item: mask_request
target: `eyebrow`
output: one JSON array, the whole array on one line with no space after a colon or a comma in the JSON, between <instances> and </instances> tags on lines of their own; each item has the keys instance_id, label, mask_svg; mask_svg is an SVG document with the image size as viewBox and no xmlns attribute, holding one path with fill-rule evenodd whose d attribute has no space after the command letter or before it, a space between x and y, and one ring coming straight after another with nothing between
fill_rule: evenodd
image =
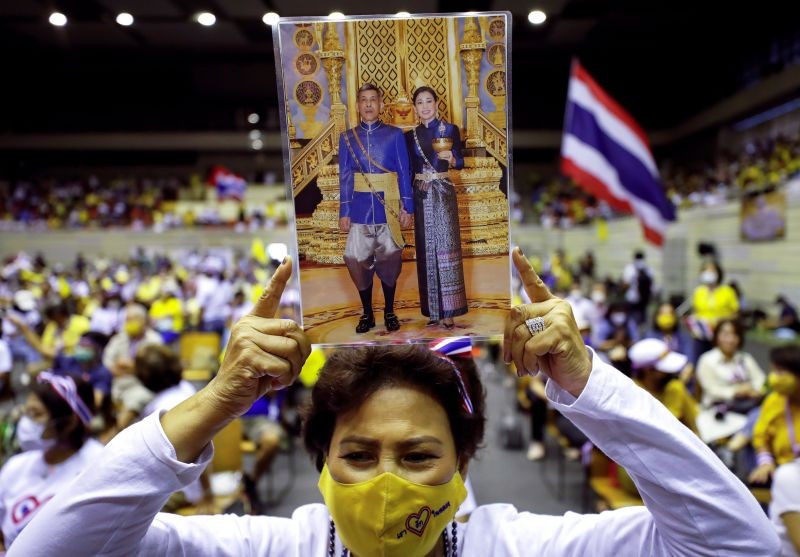
<instances>
[{"instance_id":1,"label":"eyebrow","mask_svg":"<svg viewBox=\"0 0 800 557\"><path fill-rule=\"evenodd\" d=\"M419 436L399 441L398 446L402 448L408 448L427 443L441 445L445 444L441 440L433 436ZM351 443L373 447L380 447L380 441L372 438L354 435L350 435L342 439L339 444Z\"/></svg>"}]
</instances>

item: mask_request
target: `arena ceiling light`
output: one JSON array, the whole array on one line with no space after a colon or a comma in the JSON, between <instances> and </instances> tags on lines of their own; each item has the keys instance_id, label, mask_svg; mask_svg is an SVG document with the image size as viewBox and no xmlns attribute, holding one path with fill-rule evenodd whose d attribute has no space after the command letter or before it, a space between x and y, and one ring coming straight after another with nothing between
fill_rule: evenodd
<instances>
[{"instance_id":1,"label":"arena ceiling light","mask_svg":"<svg viewBox=\"0 0 800 557\"><path fill-rule=\"evenodd\" d=\"M259 130L251 130L249 133L249 138L252 140L260 139L261 137L261 131Z\"/></svg>"},{"instance_id":2,"label":"arena ceiling light","mask_svg":"<svg viewBox=\"0 0 800 557\"><path fill-rule=\"evenodd\" d=\"M396 13L395 16L401 18L406 18L410 16L411 14L407 11L400 11Z\"/></svg>"},{"instance_id":3,"label":"arena ceiling light","mask_svg":"<svg viewBox=\"0 0 800 557\"><path fill-rule=\"evenodd\" d=\"M333 11L335 12L331 12L328 16L329 19L336 20L341 20L345 17L343 13L339 11Z\"/></svg>"},{"instance_id":4,"label":"arena ceiling light","mask_svg":"<svg viewBox=\"0 0 800 557\"><path fill-rule=\"evenodd\" d=\"M545 22L547 18L546 12L536 9L538 10L532 10L528 15L528 19L530 23L535 25L539 25Z\"/></svg>"},{"instance_id":5,"label":"arena ceiling light","mask_svg":"<svg viewBox=\"0 0 800 557\"><path fill-rule=\"evenodd\" d=\"M216 21L216 17L213 13L209 12L201 12L195 15L195 19L198 23L204 26L209 27L214 25Z\"/></svg>"},{"instance_id":6,"label":"arena ceiling light","mask_svg":"<svg viewBox=\"0 0 800 557\"><path fill-rule=\"evenodd\" d=\"M129 26L133 24L134 20L133 16L131 14L126 12L121 12L123 13L118 14L116 18L117 23L122 26Z\"/></svg>"},{"instance_id":7,"label":"arena ceiling light","mask_svg":"<svg viewBox=\"0 0 800 557\"><path fill-rule=\"evenodd\" d=\"M254 125L258 123L260 119L259 115L257 113L253 112L254 113L250 113L247 117L247 122L252 125Z\"/></svg>"},{"instance_id":8,"label":"arena ceiling light","mask_svg":"<svg viewBox=\"0 0 800 557\"><path fill-rule=\"evenodd\" d=\"M67 17L63 13L59 12L52 12L49 17L49 23L53 25L58 27L62 27L66 25L67 21Z\"/></svg>"},{"instance_id":9,"label":"arena ceiling light","mask_svg":"<svg viewBox=\"0 0 800 557\"><path fill-rule=\"evenodd\" d=\"M274 26L278 23L280 16L275 12L269 12L264 14L262 18L263 23L270 26Z\"/></svg>"},{"instance_id":10,"label":"arena ceiling light","mask_svg":"<svg viewBox=\"0 0 800 557\"><path fill-rule=\"evenodd\" d=\"M251 142L251 146L253 150L261 150L263 147L263 141L260 139L256 139Z\"/></svg>"}]
</instances>

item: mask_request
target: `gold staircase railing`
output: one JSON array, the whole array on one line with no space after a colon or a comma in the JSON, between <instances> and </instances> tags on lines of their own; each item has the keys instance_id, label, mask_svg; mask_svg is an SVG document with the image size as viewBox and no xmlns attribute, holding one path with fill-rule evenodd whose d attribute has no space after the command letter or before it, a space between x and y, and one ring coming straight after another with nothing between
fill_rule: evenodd
<instances>
[{"instance_id":1,"label":"gold staircase railing","mask_svg":"<svg viewBox=\"0 0 800 557\"><path fill-rule=\"evenodd\" d=\"M494 157L504 166L508 167L507 150L507 136L505 131L501 129L491 122L482 110L478 110L476 122L477 124L477 136L488 152Z\"/></svg>"},{"instance_id":2,"label":"gold staircase railing","mask_svg":"<svg viewBox=\"0 0 800 557\"><path fill-rule=\"evenodd\" d=\"M323 129L321 133L303 148L293 159L291 165L292 187L294 198L298 195L310 182L318 176L320 169L329 162L337 152L339 138L335 119L331 119Z\"/></svg>"}]
</instances>

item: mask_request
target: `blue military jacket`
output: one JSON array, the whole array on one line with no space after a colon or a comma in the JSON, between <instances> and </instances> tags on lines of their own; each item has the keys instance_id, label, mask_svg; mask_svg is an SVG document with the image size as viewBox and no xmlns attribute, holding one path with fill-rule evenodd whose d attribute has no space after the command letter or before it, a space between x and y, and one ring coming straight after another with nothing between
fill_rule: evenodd
<instances>
[{"instance_id":1,"label":"blue military jacket","mask_svg":"<svg viewBox=\"0 0 800 557\"><path fill-rule=\"evenodd\" d=\"M387 170L397 173L398 184L403 207L407 213L413 214L413 199L408 154L403 132L398 128L379 122L369 125L362 122L357 126L346 131L349 142L349 148L343 133L339 141L340 217L350 217L352 223L363 224L387 224L386 214L382 203L370 192L354 192L354 174L359 172L380 174Z\"/></svg>"}]
</instances>

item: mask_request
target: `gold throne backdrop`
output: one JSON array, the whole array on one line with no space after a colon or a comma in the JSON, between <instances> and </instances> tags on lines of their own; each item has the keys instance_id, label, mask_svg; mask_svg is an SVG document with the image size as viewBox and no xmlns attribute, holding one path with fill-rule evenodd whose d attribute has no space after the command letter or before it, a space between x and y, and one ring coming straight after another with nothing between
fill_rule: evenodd
<instances>
[{"instance_id":1,"label":"gold throne backdrop","mask_svg":"<svg viewBox=\"0 0 800 557\"><path fill-rule=\"evenodd\" d=\"M328 81L328 96L321 101L329 104L329 120L315 129L314 137L304 145L297 143L290 109L288 127L290 137L292 184L295 198L305 187L319 188L322 198L311 215L298 215L297 222L299 252L306 262L321 264L342 264L346 237L338 228L339 191L337 152L339 133L358 123L356 100L358 86L370 81L383 89L385 106L381 119L406 131L417 124L410 98L413 89L424 84L433 88L439 96L439 115L460 127L465 157L465 168L449 171L457 192L463 256L506 254L508 250L508 201L499 187L507 161L505 111L486 114L480 109L479 88L485 80L481 66L487 47L484 36L488 18L467 17L461 34L457 18L385 19L347 21L341 24L327 22L314 24L316 54L321 61ZM403 230L406 241L405 259L414 259L414 227ZM293 65L283 60L285 72ZM287 103L298 102L289 96ZM344 74L345 92L341 83Z\"/></svg>"}]
</instances>

